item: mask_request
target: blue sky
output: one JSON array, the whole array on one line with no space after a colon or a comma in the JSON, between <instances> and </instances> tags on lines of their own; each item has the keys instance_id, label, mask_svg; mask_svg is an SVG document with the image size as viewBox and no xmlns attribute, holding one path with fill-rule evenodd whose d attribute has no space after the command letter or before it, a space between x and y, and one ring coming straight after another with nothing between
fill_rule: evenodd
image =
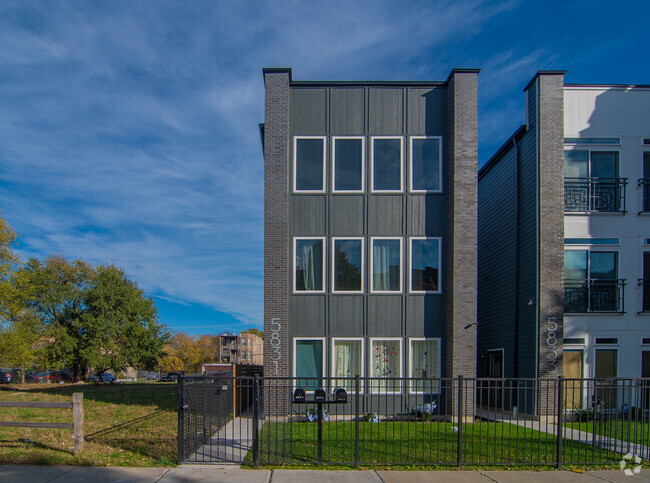
<instances>
[{"instance_id":1,"label":"blue sky","mask_svg":"<svg viewBox=\"0 0 650 483\"><path fill-rule=\"evenodd\" d=\"M10 1L0 2L0 212L21 235L19 249L24 257L54 254L121 266L157 303L162 323L195 334L262 326L263 248L263 165L257 124L263 120L262 66L292 67L295 80L445 80L453 67L479 67L479 162L483 164L523 120L523 87L538 69L566 69L568 83L650 83L650 68L647 58L650 5L647 1L334 1L115 1L110 2Z\"/></svg>"}]
</instances>

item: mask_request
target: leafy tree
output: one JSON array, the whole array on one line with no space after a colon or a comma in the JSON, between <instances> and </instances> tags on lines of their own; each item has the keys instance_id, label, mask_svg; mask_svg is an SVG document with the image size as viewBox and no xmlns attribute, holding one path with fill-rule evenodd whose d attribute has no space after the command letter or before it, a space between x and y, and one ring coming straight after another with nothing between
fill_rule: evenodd
<instances>
[{"instance_id":1,"label":"leafy tree","mask_svg":"<svg viewBox=\"0 0 650 483\"><path fill-rule=\"evenodd\" d=\"M32 258L19 270L16 279L23 302L40 322L42 335L55 343L46 345L45 350L51 358L72 368L75 380L82 378L90 366L101 372L111 369L121 371L128 365L152 368L162 352L166 337L162 327L157 321L157 312L152 300L127 278L122 269L109 265L95 268L80 259L70 262L60 256L50 256L42 262Z\"/></svg>"},{"instance_id":2,"label":"leafy tree","mask_svg":"<svg viewBox=\"0 0 650 483\"><path fill-rule=\"evenodd\" d=\"M201 365L215 360L218 347L215 336L207 335L190 336L183 331L174 333L169 344L165 346L164 354L160 359L160 365L164 371L200 372Z\"/></svg>"},{"instance_id":3,"label":"leafy tree","mask_svg":"<svg viewBox=\"0 0 650 483\"><path fill-rule=\"evenodd\" d=\"M260 329L253 327L246 329L241 331L242 334L246 334L247 333L256 335L263 339L264 338L264 334Z\"/></svg>"}]
</instances>

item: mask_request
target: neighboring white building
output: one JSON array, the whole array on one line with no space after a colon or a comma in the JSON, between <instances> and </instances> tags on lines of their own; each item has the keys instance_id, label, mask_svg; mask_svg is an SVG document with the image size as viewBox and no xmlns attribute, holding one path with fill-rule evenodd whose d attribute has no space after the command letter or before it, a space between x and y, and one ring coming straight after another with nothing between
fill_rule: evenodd
<instances>
[{"instance_id":1,"label":"neighboring white building","mask_svg":"<svg viewBox=\"0 0 650 483\"><path fill-rule=\"evenodd\" d=\"M650 86L564 85L565 174L565 304L564 327L564 377L650 377L650 185Z\"/></svg>"}]
</instances>

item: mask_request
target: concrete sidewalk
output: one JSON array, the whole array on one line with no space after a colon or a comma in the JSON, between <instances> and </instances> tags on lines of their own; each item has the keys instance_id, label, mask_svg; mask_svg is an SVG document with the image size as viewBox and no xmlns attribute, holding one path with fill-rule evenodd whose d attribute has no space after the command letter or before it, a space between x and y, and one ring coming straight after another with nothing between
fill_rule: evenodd
<instances>
[{"instance_id":1,"label":"concrete sidewalk","mask_svg":"<svg viewBox=\"0 0 650 483\"><path fill-rule=\"evenodd\" d=\"M414 483L429 482L462 483L519 483L523 480L527 483L557 483L582 482L601 483L605 482L620 483L650 481L650 469L642 469L640 473L633 476L627 476L621 470L596 470L583 473L547 470L535 472L526 471L360 471L296 470L245 470L234 467L187 465L175 468L135 468L4 465L0 468L0 483L39 483L50 482L63 483L82 482L103 483L133 482L152 483L232 482L273 483L305 482L312 483L328 482L345 483Z\"/></svg>"}]
</instances>

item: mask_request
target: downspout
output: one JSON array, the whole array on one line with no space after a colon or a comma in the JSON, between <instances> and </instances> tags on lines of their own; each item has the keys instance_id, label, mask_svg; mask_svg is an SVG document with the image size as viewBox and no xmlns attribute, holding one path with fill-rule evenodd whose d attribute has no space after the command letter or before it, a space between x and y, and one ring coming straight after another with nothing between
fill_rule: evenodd
<instances>
[{"instance_id":1,"label":"downspout","mask_svg":"<svg viewBox=\"0 0 650 483\"><path fill-rule=\"evenodd\" d=\"M518 407L518 384L516 379L519 378L519 310L520 286L520 215L519 205L520 201L519 180L520 172L518 146L516 136L513 137L513 142L515 153L515 193L516 197L515 210L516 229L515 232L515 296L514 305L515 309L514 314L514 363L513 365L515 390L513 396L513 406Z\"/></svg>"}]
</instances>

